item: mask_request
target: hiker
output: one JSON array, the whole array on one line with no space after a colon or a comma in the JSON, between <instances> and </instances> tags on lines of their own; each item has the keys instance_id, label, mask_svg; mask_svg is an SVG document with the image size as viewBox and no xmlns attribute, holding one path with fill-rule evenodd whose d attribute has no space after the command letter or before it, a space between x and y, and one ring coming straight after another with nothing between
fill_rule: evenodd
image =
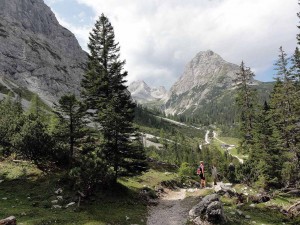
<instances>
[{"instance_id":1,"label":"hiker","mask_svg":"<svg viewBox=\"0 0 300 225\"><path fill-rule=\"evenodd\" d=\"M206 186L205 179L204 170L204 166L203 161L200 161L200 165L197 170L197 174L199 175L200 179L200 184L202 188L205 188Z\"/></svg>"},{"instance_id":2,"label":"hiker","mask_svg":"<svg viewBox=\"0 0 300 225\"><path fill-rule=\"evenodd\" d=\"M215 185L217 185L217 177L218 173L217 175L217 169L215 165L216 164L213 164L212 169L211 173L212 171L212 176L214 184Z\"/></svg>"}]
</instances>

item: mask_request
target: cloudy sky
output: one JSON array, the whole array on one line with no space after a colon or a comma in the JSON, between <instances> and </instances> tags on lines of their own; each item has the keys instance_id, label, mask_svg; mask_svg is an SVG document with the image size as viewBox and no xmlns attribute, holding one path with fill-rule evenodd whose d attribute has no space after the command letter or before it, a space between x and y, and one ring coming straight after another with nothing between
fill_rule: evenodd
<instances>
[{"instance_id":1,"label":"cloudy sky","mask_svg":"<svg viewBox=\"0 0 300 225\"><path fill-rule=\"evenodd\" d=\"M227 61L238 64L243 60L256 74L256 78L263 81L271 81L274 73L273 68L274 62L277 58L279 46L282 46L288 54L292 54L296 45L296 39L298 19L296 15L300 8L295 0L180 0L44 0L53 10L61 24L74 33L83 49L87 51L87 44L89 33L99 15L103 12L110 20L115 30L116 39L121 45L121 57L127 61L126 68L129 72L128 81L144 80L152 86L165 85L168 89L181 75L185 66L199 51L212 50L217 53Z\"/></svg>"}]
</instances>

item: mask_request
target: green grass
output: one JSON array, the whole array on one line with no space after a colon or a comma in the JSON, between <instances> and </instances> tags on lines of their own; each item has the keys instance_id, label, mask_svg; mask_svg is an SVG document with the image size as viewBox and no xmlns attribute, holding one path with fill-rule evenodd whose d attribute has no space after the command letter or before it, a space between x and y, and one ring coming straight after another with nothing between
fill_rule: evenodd
<instances>
[{"instance_id":1,"label":"green grass","mask_svg":"<svg viewBox=\"0 0 300 225\"><path fill-rule=\"evenodd\" d=\"M148 172L140 176L129 178L122 178L120 179L120 183L128 187L137 189L139 188L148 187L153 188L159 184L160 182L169 180L173 180L177 178L178 178L177 174L168 172L161 172L156 170L150 169Z\"/></svg>"},{"instance_id":2,"label":"green grass","mask_svg":"<svg viewBox=\"0 0 300 225\"><path fill-rule=\"evenodd\" d=\"M247 159L248 157L248 155L244 155L239 153L237 149L237 147L239 144L239 140L238 138L228 137L216 137L220 140L226 143L227 144L231 145L235 145L235 147L232 147L229 151L230 154L234 156L238 157L242 159ZM213 139L213 144L214 144L220 149L223 151L225 150L220 147L223 143L215 139Z\"/></svg>"},{"instance_id":3,"label":"green grass","mask_svg":"<svg viewBox=\"0 0 300 225\"><path fill-rule=\"evenodd\" d=\"M218 139L222 140L222 141L231 145L233 145L238 146L239 142L239 139L238 138L228 137L218 137Z\"/></svg>"},{"instance_id":4,"label":"green grass","mask_svg":"<svg viewBox=\"0 0 300 225\"><path fill-rule=\"evenodd\" d=\"M83 201L78 209L77 205L67 208L53 209L51 201L58 198L54 191L61 187L63 191L62 195L64 199L57 204L64 206L73 201L78 202L78 197L75 190L72 189L64 177L61 173L46 175L37 169L33 164L27 163L15 163L6 161L0 163L0 180L4 180L0 185L0 218L5 218L12 215L17 218L18 224L29 225L60 224L69 225L73 224L84 225L99 225L110 224L114 225L139 224L146 224L147 208L145 201L141 199L139 193L140 189L146 186L152 188L158 185L161 181L174 179L177 177L175 173L169 172L163 168L152 169L143 175L131 178L123 178L119 179L119 185L112 190L100 190L88 200Z\"/></svg>"}]
</instances>

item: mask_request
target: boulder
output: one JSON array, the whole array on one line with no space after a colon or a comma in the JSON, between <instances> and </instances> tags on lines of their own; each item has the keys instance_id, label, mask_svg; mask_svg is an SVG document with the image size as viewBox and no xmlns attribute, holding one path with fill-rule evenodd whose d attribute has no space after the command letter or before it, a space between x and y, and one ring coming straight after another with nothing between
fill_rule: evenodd
<instances>
[{"instance_id":1,"label":"boulder","mask_svg":"<svg viewBox=\"0 0 300 225\"><path fill-rule=\"evenodd\" d=\"M200 202L189 211L189 216L193 217L197 217L197 216L201 215L206 212L206 210L209 205L210 204L215 201L219 201L219 195L215 194L211 194L213 195L208 195L203 198Z\"/></svg>"},{"instance_id":2,"label":"boulder","mask_svg":"<svg viewBox=\"0 0 300 225\"><path fill-rule=\"evenodd\" d=\"M230 197L232 197L236 195L236 193L234 189L232 189L230 185L220 184L219 184L215 186L214 189L215 192L220 195L225 195L225 194Z\"/></svg>"},{"instance_id":3,"label":"boulder","mask_svg":"<svg viewBox=\"0 0 300 225\"><path fill-rule=\"evenodd\" d=\"M259 203L268 202L271 198L268 194L262 193L263 194L259 194L252 196L250 196L250 200L254 203Z\"/></svg>"},{"instance_id":4,"label":"boulder","mask_svg":"<svg viewBox=\"0 0 300 225\"><path fill-rule=\"evenodd\" d=\"M16 225L17 224L16 219L14 216L11 216L5 219L0 220L0 225Z\"/></svg>"},{"instance_id":5,"label":"boulder","mask_svg":"<svg viewBox=\"0 0 300 225\"><path fill-rule=\"evenodd\" d=\"M200 202L189 211L190 220L194 223L198 225L211 224L221 224L226 222L226 216L224 215L224 211L222 203L220 202L219 195L215 194L211 194L213 195L208 195L203 198Z\"/></svg>"},{"instance_id":6,"label":"boulder","mask_svg":"<svg viewBox=\"0 0 300 225\"><path fill-rule=\"evenodd\" d=\"M214 224L218 224L226 221L225 217L222 203L219 201L215 201L208 205L206 215L207 213L207 221L208 221Z\"/></svg>"}]
</instances>

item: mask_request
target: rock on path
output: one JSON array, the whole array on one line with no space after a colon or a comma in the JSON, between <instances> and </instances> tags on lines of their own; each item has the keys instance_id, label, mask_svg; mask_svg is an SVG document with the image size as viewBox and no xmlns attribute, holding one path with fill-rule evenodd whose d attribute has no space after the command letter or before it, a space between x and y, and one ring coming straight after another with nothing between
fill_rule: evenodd
<instances>
[{"instance_id":1,"label":"rock on path","mask_svg":"<svg viewBox=\"0 0 300 225\"><path fill-rule=\"evenodd\" d=\"M167 194L163 197L160 200L158 206L152 207L150 209L148 218L147 223L147 225L182 225L186 224L189 209L182 206L182 201L185 197L186 190L185 189L181 189L177 191L166 190Z\"/></svg>"}]
</instances>

